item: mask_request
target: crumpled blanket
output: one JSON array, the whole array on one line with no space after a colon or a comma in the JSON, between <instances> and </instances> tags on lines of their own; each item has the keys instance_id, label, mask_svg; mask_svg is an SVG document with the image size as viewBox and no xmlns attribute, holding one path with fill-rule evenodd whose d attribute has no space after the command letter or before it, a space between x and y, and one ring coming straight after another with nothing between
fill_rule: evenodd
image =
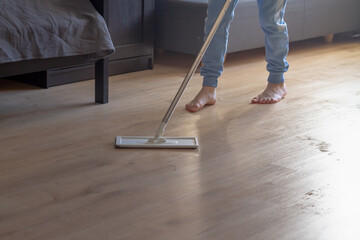
<instances>
[{"instance_id":1,"label":"crumpled blanket","mask_svg":"<svg viewBox=\"0 0 360 240\"><path fill-rule=\"evenodd\" d=\"M87 55L93 59L102 58L114 52L114 47L106 24L102 16L98 13L89 0L0 0L0 63L4 63L35 59L40 59L81 55Z\"/></svg>"}]
</instances>

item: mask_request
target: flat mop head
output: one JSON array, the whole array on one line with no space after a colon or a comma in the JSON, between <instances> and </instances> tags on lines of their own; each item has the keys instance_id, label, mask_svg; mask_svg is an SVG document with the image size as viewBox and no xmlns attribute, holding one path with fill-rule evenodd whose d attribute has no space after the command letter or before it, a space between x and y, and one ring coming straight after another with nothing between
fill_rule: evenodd
<instances>
[{"instance_id":1,"label":"flat mop head","mask_svg":"<svg viewBox=\"0 0 360 240\"><path fill-rule=\"evenodd\" d=\"M155 141L154 136L118 136L115 143L116 147L121 148L165 148L184 149L182 148L191 149L195 149L199 147L198 141L196 137L162 137L160 141Z\"/></svg>"}]
</instances>

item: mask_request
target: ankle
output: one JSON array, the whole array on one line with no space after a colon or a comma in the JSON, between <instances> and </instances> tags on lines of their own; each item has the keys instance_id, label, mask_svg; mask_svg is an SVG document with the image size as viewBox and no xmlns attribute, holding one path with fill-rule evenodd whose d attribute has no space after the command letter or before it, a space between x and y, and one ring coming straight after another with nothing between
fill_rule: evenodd
<instances>
[{"instance_id":1,"label":"ankle","mask_svg":"<svg viewBox=\"0 0 360 240\"><path fill-rule=\"evenodd\" d=\"M267 88L276 89L286 89L286 87L285 82L281 83L272 83L268 82Z\"/></svg>"},{"instance_id":2,"label":"ankle","mask_svg":"<svg viewBox=\"0 0 360 240\"><path fill-rule=\"evenodd\" d=\"M216 91L216 87L207 86L203 86L201 90L202 91L209 93L215 93Z\"/></svg>"},{"instance_id":3,"label":"ankle","mask_svg":"<svg viewBox=\"0 0 360 240\"><path fill-rule=\"evenodd\" d=\"M274 83L268 82L268 85L277 86L285 86L285 82L278 83Z\"/></svg>"}]
</instances>

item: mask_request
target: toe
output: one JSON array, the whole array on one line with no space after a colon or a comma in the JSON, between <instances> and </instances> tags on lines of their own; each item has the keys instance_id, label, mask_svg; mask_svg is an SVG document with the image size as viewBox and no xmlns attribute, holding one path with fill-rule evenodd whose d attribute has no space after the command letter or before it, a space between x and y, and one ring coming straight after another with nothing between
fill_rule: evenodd
<instances>
[{"instance_id":1,"label":"toe","mask_svg":"<svg viewBox=\"0 0 360 240\"><path fill-rule=\"evenodd\" d=\"M251 101L251 103L259 103L259 101L258 97L254 97Z\"/></svg>"},{"instance_id":2,"label":"toe","mask_svg":"<svg viewBox=\"0 0 360 240\"><path fill-rule=\"evenodd\" d=\"M265 104L266 102L266 98L260 98L259 101L260 104Z\"/></svg>"},{"instance_id":3,"label":"toe","mask_svg":"<svg viewBox=\"0 0 360 240\"><path fill-rule=\"evenodd\" d=\"M273 103L276 103L280 101L282 99L280 98L275 98L274 100L273 98Z\"/></svg>"},{"instance_id":4,"label":"toe","mask_svg":"<svg viewBox=\"0 0 360 240\"><path fill-rule=\"evenodd\" d=\"M200 104L196 103L191 103L186 105L186 109L191 112L196 112L200 110L201 106Z\"/></svg>"},{"instance_id":5,"label":"toe","mask_svg":"<svg viewBox=\"0 0 360 240\"><path fill-rule=\"evenodd\" d=\"M197 112L197 110L191 107L187 107L186 109L190 112Z\"/></svg>"},{"instance_id":6,"label":"toe","mask_svg":"<svg viewBox=\"0 0 360 240\"><path fill-rule=\"evenodd\" d=\"M266 98L264 102L266 104L267 104L271 103L271 99L270 98Z\"/></svg>"},{"instance_id":7,"label":"toe","mask_svg":"<svg viewBox=\"0 0 360 240\"><path fill-rule=\"evenodd\" d=\"M186 104L186 109L191 112L195 112L194 107L192 103L188 103L190 104Z\"/></svg>"}]
</instances>

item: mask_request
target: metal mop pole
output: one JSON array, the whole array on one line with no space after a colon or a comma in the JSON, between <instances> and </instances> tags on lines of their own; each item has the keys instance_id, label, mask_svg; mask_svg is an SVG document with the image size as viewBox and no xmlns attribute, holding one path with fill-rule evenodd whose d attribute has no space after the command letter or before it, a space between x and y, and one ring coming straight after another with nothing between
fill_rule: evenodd
<instances>
[{"instance_id":1,"label":"metal mop pole","mask_svg":"<svg viewBox=\"0 0 360 240\"><path fill-rule=\"evenodd\" d=\"M204 55L216 32L228 9L230 5L233 0L226 0L226 1L214 24L205 40L203 45L192 66L185 78L178 91L171 104L160 125L155 135L154 139L151 140L154 142L165 142L165 139L162 137L165 131L165 129L171 117L172 116L183 93L196 70Z\"/></svg>"}]
</instances>

